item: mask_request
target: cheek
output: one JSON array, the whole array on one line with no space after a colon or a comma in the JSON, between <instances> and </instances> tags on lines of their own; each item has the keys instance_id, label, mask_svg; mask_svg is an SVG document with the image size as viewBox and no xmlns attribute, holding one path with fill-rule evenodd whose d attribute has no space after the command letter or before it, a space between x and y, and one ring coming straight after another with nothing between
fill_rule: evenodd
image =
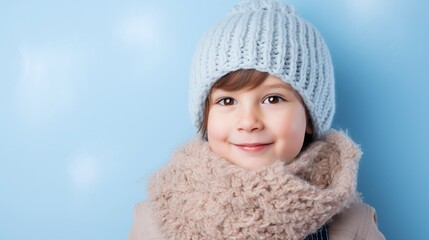
<instances>
[{"instance_id":1,"label":"cheek","mask_svg":"<svg viewBox=\"0 0 429 240\"><path fill-rule=\"evenodd\" d=\"M306 122L307 122L305 113L303 110L299 109L295 109L287 112L282 113L282 115L277 117L273 118L273 122L272 126L278 134L278 135L286 137L290 136L290 137L298 135L302 135L304 136L306 128Z\"/></svg>"},{"instance_id":2,"label":"cheek","mask_svg":"<svg viewBox=\"0 0 429 240\"><path fill-rule=\"evenodd\" d=\"M222 146L221 144L228 139L228 132L229 134L227 123L224 118L223 120L218 114L213 113L209 113L207 125L207 135L209 144L212 150L213 151L219 154L218 152Z\"/></svg>"},{"instance_id":3,"label":"cheek","mask_svg":"<svg viewBox=\"0 0 429 240\"><path fill-rule=\"evenodd\" d=\"M207 128L207 132L208 136L214 138L219 138L222 134L223 136L224 129L225 127L220 118L218 115L219 114L212 113L210 112L208 117Z\"/></svg>"},{"instance_id":4,"label":"cheek","mask_svg":"<svg viewBox=\"0 0 429 240\"><path fill-rule=\"evenodd\" d=\"M272 129L276 136L278 141L282 144L278 145L279 149L277 149L279 155L288 156L285 158L295 157L300 151L303 145L306 128L306 119L305 110L297 109L286 113L282 116L277 117L275 121L272 125Z\"/></svg>"}]
</instances>

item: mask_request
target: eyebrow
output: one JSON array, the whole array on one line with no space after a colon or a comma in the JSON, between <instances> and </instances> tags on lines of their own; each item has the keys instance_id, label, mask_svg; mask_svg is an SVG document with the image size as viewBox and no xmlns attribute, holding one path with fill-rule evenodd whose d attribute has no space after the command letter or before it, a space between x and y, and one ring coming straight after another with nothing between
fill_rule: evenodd
<instances>
[{"instance_id":1,"label":"eyebrow","mask_svg":"<svg viewBox=\"0 0 429 240\"><path fill-rule=\"evenodd\" d=\"M279 88L283 89L287 91L294 92L295 90L290 84L284 83L271 83L273 84L269 84L265 85L263 84L260 86L266 89L274 89ZM221 95L225 93L233 92L235 91L228 91L221 88L217 88L212 90L209 96L210 96L211 99L211 96L216 93ZM217 91L214 91L215 90ZM222 93L219 93L220 92Z\"/></svg>"},{"instance_id":2,"label":"eyebrow","mask_svg":"<svg viewBox=\"0 0 429 240\"><path fill-rule=\"evenodd\" d=\"M291 91L295 90L288 84L276 83L272 84L270 84L263 87L270 88L281 88Z\"/></svg>"}]
</instances>

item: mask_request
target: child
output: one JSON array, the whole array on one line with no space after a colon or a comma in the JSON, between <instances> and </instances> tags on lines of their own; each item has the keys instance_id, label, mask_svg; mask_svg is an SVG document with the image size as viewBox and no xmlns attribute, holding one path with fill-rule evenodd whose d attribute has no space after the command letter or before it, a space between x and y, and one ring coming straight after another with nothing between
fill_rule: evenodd
<instances>
[{"instance_id":1,"label":"child","mask_svg":"<svg viewBox=\"0 0 429 240\"><path fill-rule=\"evenodd\" d=\"M297 15L293 8L283 3L272 0L254 0L236 5L224 20L206 34L197 48L192 67L190 83L190 108L192 119L200 135L177 151L168 165L155 174L149 183L148 200L137 205L135 211L135 221L128 239L372 239L384 239L377 226L374 208L361 202L356 186L358 164L361 154L359 147L344 133L330 129L335 109L334 76L329 51L318 31L310 24Z\"/></svg>"}]
</instances>

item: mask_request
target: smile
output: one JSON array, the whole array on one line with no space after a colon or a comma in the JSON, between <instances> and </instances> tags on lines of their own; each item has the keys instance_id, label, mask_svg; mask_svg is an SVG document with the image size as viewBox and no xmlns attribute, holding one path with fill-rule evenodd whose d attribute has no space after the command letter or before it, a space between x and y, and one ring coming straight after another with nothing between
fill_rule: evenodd
<instances>
[{"instance_id":1,"label":"smile","mask_svg":"<svg viewBox=\"0 0 429 240\"><path fill-rule=\"evenodd\" d=\"M241 149L245 151L252 152L256 152L261 151L265 149L273 143L254 143L252 144L233 144L236 146Z\"/></svg>"}]
</instances>

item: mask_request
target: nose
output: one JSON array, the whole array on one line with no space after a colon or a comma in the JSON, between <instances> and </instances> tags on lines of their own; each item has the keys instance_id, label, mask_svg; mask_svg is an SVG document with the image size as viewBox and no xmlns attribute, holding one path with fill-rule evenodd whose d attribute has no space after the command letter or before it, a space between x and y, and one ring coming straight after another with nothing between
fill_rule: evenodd
<instances>
[{"instance_id":1,"label":"nose","mask_svg":"<svg viewBox=\"0 0 429 240\"><path fill-rule=\"evenodd\" d=\"M258 131L263 129L263 122L262 122L260 114L258 110L253 108L244 108L240 109L238 118L237 123L237 131L253 132Z\"/></svg>"}]
</instances>

